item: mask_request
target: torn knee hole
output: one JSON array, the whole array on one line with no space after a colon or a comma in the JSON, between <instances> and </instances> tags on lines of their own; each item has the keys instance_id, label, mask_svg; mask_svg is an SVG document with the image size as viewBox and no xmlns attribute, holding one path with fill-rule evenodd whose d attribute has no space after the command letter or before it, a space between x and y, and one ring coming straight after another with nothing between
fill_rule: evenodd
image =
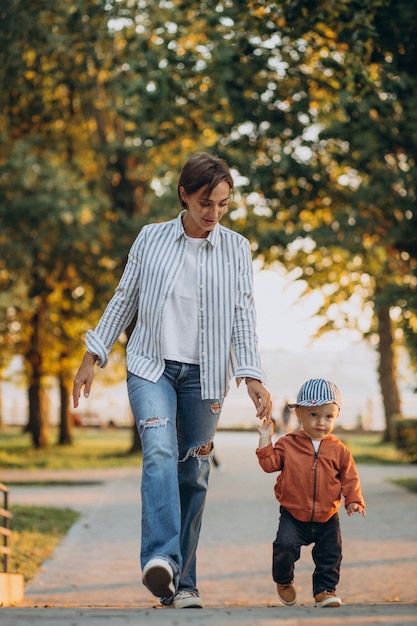
<instances>
[{"instance_id":1,"label":"torn knee hole","mask_svg":"<svg viewBox=\"0 0 417 626\"><path fill-rule=\"evenodd\" d=\"M195 452L196 452L197 455L204 456L209 455L212 450L213 446L213 444L214 443L210 442L208 444L198 447Z\"/></svg>"},{"instance_id":2,"label":"torn knee hole","mask_svg":"<svg viewBox=\"0 0 417 626\"><path fill-rule=\"evenodd\" d=\"M140 423L143 428L147 428L148 427L150 428L155 427L162 426L166 427L168 420L167 418L154 417L141 421Z\"/></svg>"}]
</instances>

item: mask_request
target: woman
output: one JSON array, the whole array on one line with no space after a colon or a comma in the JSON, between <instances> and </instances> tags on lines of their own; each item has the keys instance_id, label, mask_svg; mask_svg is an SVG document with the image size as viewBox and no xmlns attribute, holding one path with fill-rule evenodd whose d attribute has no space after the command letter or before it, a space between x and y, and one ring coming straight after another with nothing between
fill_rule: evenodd
<instances>
[{"instance_id":1,"label":"woman","mask_svg":"<svg viewBox=\"0 0 417 626\"><path fill-rule=\"evenodd\" d=\"M271 417L271 398L265 386L257 345L250 246L246 238L218 224L228 209L233 182L228 166L221 158L204 153L196 153L184 165L178 184L178 196L183 210L175 220L143 226L130 251L127 264L118 286L95 330L87 332L87 350L75 379L73 393L74 408L78 406L81 389L84 385L84 398L89 396L94 374L94 364L105 367L110 349L137 313L137 322L127 347L128 392L129 399L141 439L143 454L142 485L142 527L141 562L144 585L165 604L177 608L202 607L196 581L196 552L207 490L214 436L231 377L235 376L238 383L244 378L258 418Z\"/></svg>"}]
</instances>

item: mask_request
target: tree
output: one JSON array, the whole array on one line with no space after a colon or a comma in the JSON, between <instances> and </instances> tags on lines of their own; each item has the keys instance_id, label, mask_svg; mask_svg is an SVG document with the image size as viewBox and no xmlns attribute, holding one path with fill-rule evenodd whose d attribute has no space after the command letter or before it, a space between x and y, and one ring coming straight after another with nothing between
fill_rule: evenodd
<instances>
[{"instance_id":1,"label":"tree","mask_svg":"<svg viewBox=\"0 0 417 626\"><path fill-rule=\"evenodd\" d=\"M85 1L25 3L19 0L1 9L5 29L1 49L0 176L0 278L11 294L15 286L26 295L14 313L11 300L7 307L30 332L21 335L19 349L28 355L30 341L39 347L36 358L27 359L28 369L42 387L42 377L51 374L60 378L62 393L61 440L69 441L65 409L73 356L79 348L79 336L96 322L121 273L128 249L143 223L173 217L178 211L175 184L181 165L191 152L207 148L231 162L239 179L239 207L225 219L251 238L254 252L268 263L279 260L289 268L299 267L310 288L324 288L325 302L340 303L353 298L370 302L385 358L382 387L388 420L397 410L393 346L398 340L386 311L396 312L409 349L415 345L415 239L410 239L409 228L415 221L415 79L411 59L416 48L410 28L416 10L403 0L372 0L325 3L304 0L227 2L209 8L205 2L174 0L170 2ZM355 321L342 309L342 317L330 319L324 329ZM9 255L11 237L19 251L17 259ZM32 221L28 232L26 211Z\"/></svg>"},{"instance_id":2,"label":"tree","mask_svg":"<svg viewBox=\"0 0 417 626\"><path fill-rule=\"evenodd\" d=\"M16 284L26 286L26 298L15 311L21 325L29 327L29 332L22 334L18 346L26 361L29 390L29 429L36 447L47 444L46 426L47 420L42 404L43 379L59 364L62 395L61 418L67 420L69 372L66 355L74 353L75 336L63 332L64 317L71 313L75 318L94 308L93 296L108 293L113 283L114 261L107 256L111 243L110 231L114 224L114 217L108 209L109 204L95 176L101 156L92 150L89 128L94 111L93 101L97 107L95 74L88 71L89 64L100 52L99 34L109 19L101 5L92 2L87 15L80 10L77 1L58 8L52 3L14 3L13 7L2 7L4 23L2 54L2 112L0 126L4 140L0 155L1 220L2 284L9 290ZM51 358L54 341L59 340L63 351L56 360ZM95 283L95 289L80 288L79 283L87 277ZM67 297L58 304L53 298L57 290ZM105 27L105 43L111 49L111 40ZM99 266L101 275L95 278Z\"/></svg>"},{"instance_id":3,"label":"tree","mask_svg":"<svg viewBox=\"0 0 417 626\"><path fill-rule=\"evenodd\" d=\"M329 12L319 3L313 7L302 1L281 6L284 23L279 39L281 60L287 67L292 81L282 80L289 89L285 100L275 102L278 107L291 109L291 115L297 114L305 129L280 134L268 131L268 140L263 139L260 129L254 129L254 142L263 162L245 171L257 182L265 220L259 226L253 219L259 208L255 206L247 218L247 230L256 243L256 250L269 262L278 258L289 268L299 268L299 276L307 281L308 289L321 288L325 294L321 313L328 318L323 331L356 321L344 303L359 299L373 310L373 330L378 338L380 385L385 408L386 426L385 439L391 438L391 420L401 412L397 381L395 347L398 342L391 312L396 311L410 346L415 343L416 258L412 244L406 248L407 233L415 222L416 180L416 118L413 104L417 95L414 63L416 44L413 29L407 26L416 22L416 8L400 0L382 2L353 3L335 2ZM289 65L287 50L297 56L297 65ZM337 304L343 306L335 318Z\"/></svg>"}]
</instances>

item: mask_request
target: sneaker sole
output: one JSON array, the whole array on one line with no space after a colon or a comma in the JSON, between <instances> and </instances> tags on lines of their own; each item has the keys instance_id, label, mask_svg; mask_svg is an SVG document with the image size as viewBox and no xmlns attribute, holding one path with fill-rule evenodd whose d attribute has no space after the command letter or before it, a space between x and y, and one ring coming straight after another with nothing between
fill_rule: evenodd
<instances>
[{"instance_id":1,"label":"sneaker sole","mask_svg":"<svg viewBox=\"0 0 417 626\"><path fill-rule=\"evenodd\" d=\"M294 606L296 603L296 598L292 601L291 602L285 601L278 593L278 597L282 604L284 604L286 606Z\"/></svg>"},{"instance_id":2,"label":"sneaker sole","mask_svg":"<svg viewBox=\"0 0 417 626\"><path fill-rule=\"evenodd\" d=\"M189 609L193 608L202 609L203 607L202 601L198 598L188 598L190 599L180 600L176 602L174 598L172 605L175 609Z\"/></svg>"},{"instance_id":3,"label":"sneaker sole","mask_svg":"<svg viewBox=\"0 0 417 626\"><path fill-rule=\"evenodd\" d=\"M342 601L338 598L327 598L327 599L321 602L317 603L315 603L315 607L322 608L337 608L341 606L342 605Z\"/></svg>"},{"instance_id":4,"label":"sneaker sole","mask_svg":"<svg viewBox=\"0 0 417 626\"><path fill-rule=\"evenodd\" d=\"M175 594L175 588L173 582L173 574L169 563L161 560L155 560L155 564L149 563L149 569L144 568L143 579L144 585L148 588L151 593L157 597L169 597Z\"/></svg>"}]
</instances>

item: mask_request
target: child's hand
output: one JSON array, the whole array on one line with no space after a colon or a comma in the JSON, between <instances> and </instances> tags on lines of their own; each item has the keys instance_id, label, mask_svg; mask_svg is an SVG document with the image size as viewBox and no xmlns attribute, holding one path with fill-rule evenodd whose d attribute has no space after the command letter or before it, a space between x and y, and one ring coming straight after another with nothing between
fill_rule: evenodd
<instances>
[{"instance_id":1,"label":"child's hand","mask_svg":"<svg viewBox=\"0 0 417 626\"><path fill-rule=\"evenodd\" d=\"M350 503L347 507L347 512L348 516L352 516L355 512L362 514L362 516L366 516L365 508L363 507L357 503Z\"/></svg>"},{"instance_id":2,"label":"child's hand","mask_svg":"<svg viewBox=\"0 0 417 626\"><path fill-rule=\"evenodd\" d=\"M265 417L260 420L258 428L258 431L260 435L265 435L272 436L273 432L273 423L271 419L266 417Z\"/></svg>"}]
</instances>

